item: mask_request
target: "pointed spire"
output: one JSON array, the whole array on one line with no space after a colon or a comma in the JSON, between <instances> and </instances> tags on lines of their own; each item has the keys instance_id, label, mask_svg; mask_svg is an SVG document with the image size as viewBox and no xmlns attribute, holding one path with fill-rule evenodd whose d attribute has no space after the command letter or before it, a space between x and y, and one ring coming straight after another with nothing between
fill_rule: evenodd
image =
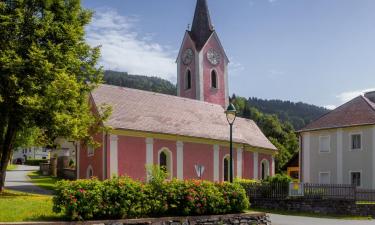
<instances>
[{"instance_id":1,"label":"pointed spire","mask_svg":"<svg viewBox=\"0 0 375 225\"><path fill-rule=\"evenodd\" d=\"M190 32L191 38L195 41L197 50L201 50L201 49L207 41L210 36L214 30L213 26L212 25L208 8L207 1L205 0L197 0L197 4L196 7L192 27Z\"/></svg>"}]
</instances>

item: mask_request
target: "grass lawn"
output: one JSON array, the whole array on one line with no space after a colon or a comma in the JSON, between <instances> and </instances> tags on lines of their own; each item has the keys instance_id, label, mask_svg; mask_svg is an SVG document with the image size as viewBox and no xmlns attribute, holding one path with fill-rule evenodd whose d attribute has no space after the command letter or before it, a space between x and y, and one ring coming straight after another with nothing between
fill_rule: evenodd
<instances>
[{"instance_id":1,"label":"grass lawn","mask_svg":"<svg viewBox=\"0 0 375 225\"><path fill-rule=\"evenodd\" d=\"M54 177L48 176L43 176L39 171L35 171L28 174L28 175L31 180L31 182L35 184L35 185L48 190L54 190L55 186L55 184L59 179Z\"/></svg>"},{"instance_id":2,"label":"grass lawn","mask_svg":"<svg viewBox=\"0 0 375 225\"><path fill-rule=\"evenodd\" d=\"M63 220L63 215L52 213L52 197L50 196L33 195L24 193L5 190L4 192L0 194L0 222L11 222L34 221L46 221Z\"/></svg>"},{"instance_id":3,"label":"grass lawn","mask_svg":"<svg viewBox=\"0 0 375 225\"><path fill-rule=\"evenodd\" d=\"M353 220L372 220L372 217L359 216L355 216L337 215L328 215L312 213L302 212L294 212L282 210L273 210L254 208L249 209L252 211L253 211L269 213L283 215L297 216L312 217L319 218L334 219Z\"/></svg>"},{"instance_id":4,"label":"grass lawn","mask_svg":"<svg viewBox=\"0 0 375 225\"><path fill-rule=\"evenodd\" d=\"M17 167L17 165L13 164L8 164L7 169L7 171L15 170Z\"/></svg>"}]
</instances>

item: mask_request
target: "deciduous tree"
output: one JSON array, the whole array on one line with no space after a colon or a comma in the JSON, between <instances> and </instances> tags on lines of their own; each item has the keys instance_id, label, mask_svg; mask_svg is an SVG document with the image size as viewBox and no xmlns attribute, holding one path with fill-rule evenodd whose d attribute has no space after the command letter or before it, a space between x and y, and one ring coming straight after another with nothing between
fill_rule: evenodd
<instances>
[{"instance_id":1,"label":"deciduous tree","mask_svg":"<svg viewBox=\"0 0 375 225\"><path fill-rule=\"evenodd\" d=\"M102 117L92 115L88 99L90 92L102 79L101 69L96 66L99 55L99 48L92 48L85 41L85 27L91 20L92 12L83 8L79 0L0 0L0 191L3 191L6 169L13 148L17 142L17 136L28 129L37 128L40 132L41 140L51 142L58 137L63 137L76 140L85 140L90 141L90 132L93 126L101 123Z\"/></svg>"}]
</instances>

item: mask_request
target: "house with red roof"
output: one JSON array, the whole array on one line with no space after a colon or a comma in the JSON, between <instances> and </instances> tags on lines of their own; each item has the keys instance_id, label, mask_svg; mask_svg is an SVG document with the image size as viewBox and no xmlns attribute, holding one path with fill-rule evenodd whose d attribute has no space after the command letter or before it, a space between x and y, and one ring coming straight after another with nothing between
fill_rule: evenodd
<instances>
[{"instance_id":1,"label":"house with red roof","mask_svg":"<svg viewBox=\"0 0 375 225\"><path fill-rule=\"evenodd\" d=\"M112 128L110 131L96 135L94 139L102 145L94 150L91 146L79 145L77 149L77 178L86 178L94 176L103 179L124 175L137 179L143 180L147 179L146 165L158 165L166 168L171 178L188 179L203 179L213 181L225 181L229 179L229 127L224 110L228 105L228 65L229 61L211 21L206 0L198 0L191 29L186 31L177 59L177 82L178 96L173 96L138 90L107 85L101 85L91 93L90 101L95 110L100 114L100 106L105 104L112 107L112 114L104 125ZM276 148L265 136L252 120L237 118L234 124L233 131L234 152L233 163L234 177L253 179L260 179L274 175L275 167L274 157L277 152Z\"/></svg>"},{"instance_id":2,"label":"house with red roof","mask_svg":"<svg viewBox=\"0 0 375 225\"><path fill-rule=\"evenodd\" d=\"M300 162L301 180L306 183L337 184L351 184L363 188L375 188L375 92L370 92L363 95L359 96L314 121L299 131L301 148L300 153Z\"/></svg>"}]
</instances>

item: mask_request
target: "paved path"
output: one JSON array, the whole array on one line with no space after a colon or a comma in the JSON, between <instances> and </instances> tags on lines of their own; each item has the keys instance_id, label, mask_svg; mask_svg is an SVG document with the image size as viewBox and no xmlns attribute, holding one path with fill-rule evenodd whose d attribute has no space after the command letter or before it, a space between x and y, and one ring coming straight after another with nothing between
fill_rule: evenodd
<instances>
[{"instance_id":1,"label":"paved path","mask_svg":"<svg viewBox=\"0 0 375 225\"><path fill-rule=\"evenodd\" d=\"M272 225L375 225L375 220L355 220L335 219L325 219L308 217L296 216L287 216L283 215L269 214L272 222Z\"/></svg>"},{"instance_id":2,"label":"paved path","mask_svg":"<svg viewBox=\"0 0 375 225\"><path fill-rule=\"evenodd\" d=\"M33 171L37 171L39 168L39 166L33 166L19 165L16 170L11 171L7 171L5 184L5 188L7 189L24 192L35 194L50 195L52 195L52 191L43 189L31 183L29 178L27 174Z\"/></svg>"}]
</instances>

